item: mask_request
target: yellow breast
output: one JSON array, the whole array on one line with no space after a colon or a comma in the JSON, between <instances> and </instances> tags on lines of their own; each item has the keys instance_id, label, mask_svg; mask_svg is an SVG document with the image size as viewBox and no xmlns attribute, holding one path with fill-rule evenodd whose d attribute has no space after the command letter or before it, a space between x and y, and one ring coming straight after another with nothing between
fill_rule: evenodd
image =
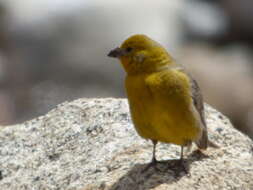
<instances>
[{"instance_id":1,"label":"yellow breast","mask_svg":"<svg viewBox=\"0 0 253 190\"><path fill-rule=\"evenodd\" d=\"M127 76L125 83L129 102L132 119L135 127L139 135L145 138L159 141L163 142L172 143L180 145L184 145L189 141L195 140L198 138L200 131L200 127L199 127L193 112L191 109L191 101L181 101L181 95L176 93L183 93L175 89L167 89L172 91L167 95L163 93L165 89L161 92L158 90L154 94L146 83L146 80L151 77L146 74L139 74L141 75Z\"/></svg>"}]
</instances>

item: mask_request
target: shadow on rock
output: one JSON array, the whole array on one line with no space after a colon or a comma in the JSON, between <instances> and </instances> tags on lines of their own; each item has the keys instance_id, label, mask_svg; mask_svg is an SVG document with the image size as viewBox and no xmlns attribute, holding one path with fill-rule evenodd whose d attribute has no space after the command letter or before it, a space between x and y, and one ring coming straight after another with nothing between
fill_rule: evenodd
<instances>
[{"instance_id":1,"label":"shadow on rock","mask_svg":"<svg viewBox=\"0 0 253 190\"><path fill-rule=\"evenodd\" d=\"M208 158L208 156L197 150L193 152L184 160L184 166L187 170L186 172L182 170L178 166L178 161L177 159L169 160L162 161L158 163L156 168L152 167L147 170L148 171L143 172L143 169L147 167L148 163L146 164L138 164L134 165L130 171L123 176L108 189L111 190L122 190L120 189L127 190L146 190L154 188L162 184L170 184L177 181L181 179L181 177L186 176L190 177L190 166L193 162Z\"/></svg>"}]
</instances>

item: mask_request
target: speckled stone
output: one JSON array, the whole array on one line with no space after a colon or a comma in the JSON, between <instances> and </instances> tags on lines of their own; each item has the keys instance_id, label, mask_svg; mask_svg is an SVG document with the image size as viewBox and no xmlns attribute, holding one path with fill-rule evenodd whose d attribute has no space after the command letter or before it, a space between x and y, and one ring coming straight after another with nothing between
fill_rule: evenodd
<instances>
[{"instance_id":1,"label":"speckled stone","mask_svg":"<svg viewBox=\"0 0 253 190\"><path fill-rule=\"evenodd\" d=\"M210 139L221 148L209 148L203 153L197 152L195 145L186 154L185 164L188 169L188 173L183 172L177 173L173 165L180 154L180 147L173 145L160 143L157 147L157 158L165 161L158 165L159 171L152 168L145 172L141 172L150 160L152 155L152 143L139 137L132 126L126 99L109 99L82 99L61 104L44 116L16 125L3 128L0 132L0 189L9 190L65 189L72 190L78 189L87 190L99 189L108 190L121 189L125 190L152 189L163 190L172 189L179 190L203 189L207 190L234 189L253 190L253 142L246 136L234 129L227 118L209 106L205 104Z\"/></svg>"}]
</instances>

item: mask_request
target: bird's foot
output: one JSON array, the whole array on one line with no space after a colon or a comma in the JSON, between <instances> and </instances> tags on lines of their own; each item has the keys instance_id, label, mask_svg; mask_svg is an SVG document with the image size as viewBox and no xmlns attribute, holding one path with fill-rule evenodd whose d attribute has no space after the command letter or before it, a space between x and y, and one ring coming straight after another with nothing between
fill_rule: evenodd
<instances>
[{"instance_id":1,"label":"bird's foot","mask_svg":"<svg viewBox=\"0 0 253 190\"><path fill-rule=\"evenodd\" d=\"M173 169L174 173L175 171L176 176L179 176L181 172L185 172L183 173L187 174L189 173L189 169L186 163L185 163L183 159L178 159L180 160L176 160L174 164L174 165L171 166L170 164L168 167L168 169Z\"/></svg>"},{"instance_id":2,"label":"bird's foot","mask_svg":"<svg viewBox=\"0 0 253 190\"><path fill-rule=\"evenodd\" d=\"M157 164L160 162L158 161L157 160L153 158L151 162L148 164L146 166L142 171L142 173L147 172L145 171L150 170L148 169L152 167L157 171L161 171L157 166Z\"/></svg>"}]
</instances>

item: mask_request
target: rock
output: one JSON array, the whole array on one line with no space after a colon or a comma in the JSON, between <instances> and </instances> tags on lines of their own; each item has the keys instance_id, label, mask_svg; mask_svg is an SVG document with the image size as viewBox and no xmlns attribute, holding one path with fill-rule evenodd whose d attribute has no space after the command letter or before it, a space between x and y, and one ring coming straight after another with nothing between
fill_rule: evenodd
<instances>
[{"instance_id":1,"label":"rock","mask_svg":"<svg viewBox=\"0 0 253 190\"><path fill-rule=\"evenodd\" d=\"M147 172L142 172L143 168L150 162L152 151L152 144L138 136L131 123L127 102L123 99L82 99L61 104L44 116L26 122L22 124L6 127L0 130L0 187L5 190L12 189L81 189L85 190L98 189L112 190L117 189L129 190L142 189L213 189L253 189L253 142L247 137L234 129L227 118L209 106L205 106L210 139L221 148L210 148L203 153L197 152L195 146L187 153L185 163L189 169L188 174L184 172L179 173L171 167L180 154L180 148L174 145L158 143L157 152L158 160L167 160L158 165L160 171L150 168ZM166 170L168 164L170 168Z\"/></svg>"}]
</instances>

